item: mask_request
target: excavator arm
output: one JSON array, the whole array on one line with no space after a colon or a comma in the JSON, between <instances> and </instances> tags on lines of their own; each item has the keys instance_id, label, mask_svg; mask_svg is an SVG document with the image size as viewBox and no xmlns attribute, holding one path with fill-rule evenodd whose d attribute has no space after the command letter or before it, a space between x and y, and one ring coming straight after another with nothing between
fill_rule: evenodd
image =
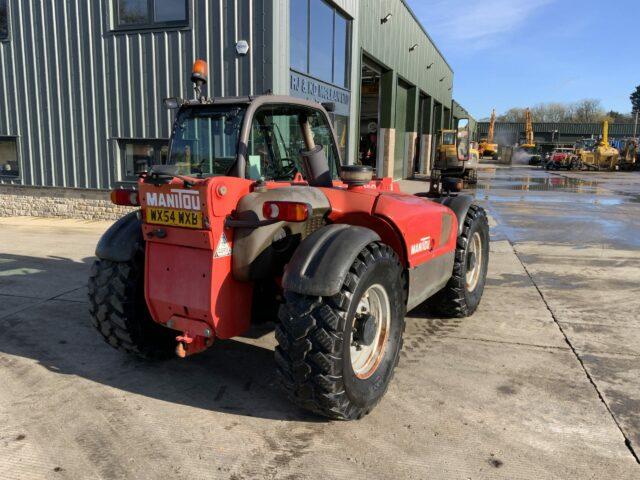
<instances>
[{"instance_id":1,"label":"excavator arm","mask_svg":"<svg viewBox=\"0 0 640 480\"><path fill-rule=\"evenodd\" d=\"M535 146L532 117L530 109L527 108L525 115L525 119L526 123L525 130L526 138L524 147L529 148L534 148Z\"/></svg>"},{"instance_id":2,"label":"excavator arm","mask_svg":"<svg viewBox=\"0 0 640 480\"><path fill-rule=\"evenodd\" d=\"M496 113L495 109L494 109L491 116L490 121L488 136L487 143L489 144L493 144L494 142L495 133Z\"/></svg>"}]
</instances>

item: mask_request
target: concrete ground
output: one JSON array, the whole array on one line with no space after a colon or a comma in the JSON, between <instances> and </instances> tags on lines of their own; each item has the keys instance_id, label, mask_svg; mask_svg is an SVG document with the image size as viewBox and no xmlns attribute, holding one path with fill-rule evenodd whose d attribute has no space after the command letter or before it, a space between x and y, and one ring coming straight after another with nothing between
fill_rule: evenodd
<instances>
[{"instance_id":1,"label":"concrete ground","mask_svg":"<svg viewBox=\"0 0 640 480\"><path fill-rule=\"evenodd\" d=\"M528 168L487 167L474 193L491 215L493 241L489 277L481 308L471 319L440 320L419 309L410 313L401 361L388 394L371 415L358 422L327 422L291 406L275 386L272 332L255 330L249 337L220 343L203 355L157 364L142 363L109 348L92 329L88 319L85 285L95 243L107 223L15 218L0 219L0 479L232 478L382 478L639 479L640 408L640 324L640 174L553 174ZM421 184L407 182L408 189L423 189Z\"/></svg>"}]
</instances>

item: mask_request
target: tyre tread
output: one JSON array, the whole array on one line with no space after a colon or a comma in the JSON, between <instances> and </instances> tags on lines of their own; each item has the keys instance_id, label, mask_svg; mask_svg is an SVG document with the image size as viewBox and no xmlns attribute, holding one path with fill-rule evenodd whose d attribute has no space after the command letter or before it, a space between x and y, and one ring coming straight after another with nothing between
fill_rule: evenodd
<instances>
[{"instance_id":1,"label":"tyre tread","mask_svg":"<svg viewBox=\"0 0 640 480\"><path fill-rule=\"evenodd\" d=\"M361 276L370 265L381 259L393 260L402 271L400 262L396 254L389 246L377 242L369 245L362 250L348 272L340 292L334 296L321 298L305 296L285 291L285 302L280 311L281 324L276 328L276 337L278 344L275 355L281 385L287 393L290 399L299 406L326 417L342 420L359 419L371 411L372 405L362 408L352 402L346 393L342 370L343 360L343 330L349 304Z\"/></svg>"},{"instance_id":2,"label":"tyre tread","mask_svg":"<svg viewBox=\"0 0 640 480\"><path fill-rule=\"evenodd\" d=\"M474 224L480 223L481 227L488 229L488 221L486 211L478 205L472 204L464 220L462 234L458 236L456 248L453 272L452 276L444 289L437 293L429 302L435 312L442 316L452 318L462 318L467 317L474 313L476 306L470 306L467 302L465 295L464 261L466 261L465 252L471 236L470 232Z\"/></svg>"},{"instance_id":3,"label":"tyre tread","mask_svg":"<svg viewBox=\"0 0 640 480\"><path fill-rule=\"evenodd\" d=\"M153 322L152 318L141 315L138 302L145 300L138 297L140 270L136 261L124 263L98 259L92 266L88 285L89 299L89 310L92 325L96 328L106 342L118 350L152 360L168 358L173 355L173 347L169 341L174 337L174 332Z\"/></svg>"}]
</instances>

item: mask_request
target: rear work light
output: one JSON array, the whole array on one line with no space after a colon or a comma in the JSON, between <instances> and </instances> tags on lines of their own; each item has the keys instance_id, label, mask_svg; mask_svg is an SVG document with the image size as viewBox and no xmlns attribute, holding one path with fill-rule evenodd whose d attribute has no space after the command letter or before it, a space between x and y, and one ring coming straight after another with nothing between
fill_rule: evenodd
<instances>
[{"instance_id":1,"label":"rear work light","mask_svg":"<svg viewBox=\"0 0 640 480\"><path fill-rule=\"evenodd\" d=\"M307 203L291 202L274 201L272 202L265 202L263 206L263 214L265 219L272 220L292 222L303 222L307 220L309 216L310 207Z\"/></svg>"},{"instance_id":2,"label":"rear work light","mask_svg":"<svg viewBox=\"0 0 640 480\"><path fill-rule=\"evenodd\" d=\"M117 190L112 190L110 194L111 202L117 205L126 206L139 206L140 204L138 191L134 190L120 189L115 189Z\"/></svg>"}]
</instances>

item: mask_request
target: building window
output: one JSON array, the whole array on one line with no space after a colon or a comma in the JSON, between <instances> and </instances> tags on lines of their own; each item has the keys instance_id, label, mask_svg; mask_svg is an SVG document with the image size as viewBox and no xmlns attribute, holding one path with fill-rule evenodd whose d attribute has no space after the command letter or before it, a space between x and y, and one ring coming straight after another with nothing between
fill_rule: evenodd
<instances>
[{"instance_id":1,"label":"building window","mask_svg":"<svg viewBox=\"0 0 640 480\"><path fill-rule=\"evenodd\" d=\"M309 5L308 0L295 0L290 2L291 12L290 24L291 26L290 37L291 55L291 68L306 73L308 70L308 15Z\"/></svg>"},{"instance_id":2,"label":"building window","mask_svg":"<svg viewBox=\"0 0 640 480\"><path fill-rule=\"evenodd\" d=\"M122 167L121 181L136 181L139 175L144 172L148 171L149 167L154 165L167 164L169 149L168 140L119 140L119 145L121 153Z\"/></svg>"},{"instance_id":3,"label":"building window","mask_svg":"<svg viewBox=\"0 0 640 480\"><path fill-rule=\"evenodd\" d=\"M15 138L7 137L0 137L0 177L5 177L18 178L20 175L20 169L18 159L17 143Z\"/></svg>"},{"instance_id":4,"label":"building window","mask_svg":"<svg viewBox=\"0 0 640 480\"><path fill-rule=\"evenodd\" d=\"M188 25L188 0L115 0L116 4L116 28L125 29L157 28L160 27L183 26Z\"/></svg>"},{"instance_id":5,"label":"building window","mask_svg":"<svg viewBox=\"0 0 640 480\"><path fill-rule=\"evenodd\" d=\"M291 32L290 44L291 68L300 72L343 88L349 88L350 34L351 22L336 9L323 0L297 0L290 2Z\"/></svg>"},{"instance_id":6,"label":"building window","mask_svg":"<svg viewBox=\"0 0 640 480\"><path fill-rule=\"evenodd\" d=\"M0 0L0 41L8 40L9 36L9 25L8 0Z\"/></svg>"}]
</instances>

